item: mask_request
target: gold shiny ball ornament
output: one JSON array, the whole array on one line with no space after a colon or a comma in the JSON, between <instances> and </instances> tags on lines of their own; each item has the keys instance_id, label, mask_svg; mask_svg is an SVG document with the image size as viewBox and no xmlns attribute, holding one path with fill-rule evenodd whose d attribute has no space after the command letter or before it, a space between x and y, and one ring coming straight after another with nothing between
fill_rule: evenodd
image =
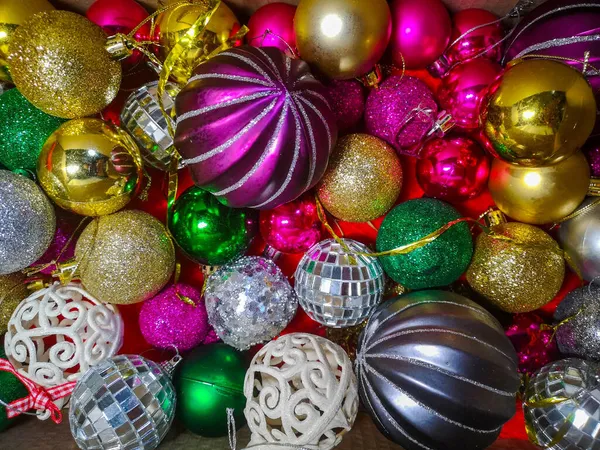
<instances>
[{"instance_id":1,"label":"gold shiny ball ornament","mask_svg":"<svg viewBox=\"0 0 600 450\"><path fill-rule=\"evenodd\" d=\"M498 156L506 161L528 166L539 166L557 163L569 157L586 142L594 127L596 115L596 103L591 86L580 72L562 63L556 61L531 59L521 61L508 68L500 78L490 88L489 100L483 110L482 118L485 133L490 140Z\"/></svg>"},{"instance_id":2,"label":"gold shiny ball ornament","mask_svg":"<svg viewBox=\"0 0 600 450\"><path fill-rule=\"evenodd\" d=\"M581 151L577 151L574 155L554 165L539 167L527 167L508 163L499 159L495 159L492 165L488 186L493 199L499 209L508 216L518 221L533 224L546 224L556 222L573 212L585 198L590 184L590 169L585 157Z\"/></svg>"},{"instance_id":3,"label":"gold shiny ball ornament","mask_svg":"<svg viewBox=\"0 0 600 450\"><path fill-rule=\"evenodd\" d=\"M35 106L48 114L69 119L93 115L105 108L116 96L119 90L121 81L121 64L113 59L105 48L106 36L102 29L81 15L65 11L49 11L37 14L16 29L9 45L9 68L14 83L22 94Z\"/></svg>"},{"instance_id":4,"label":"gold shiny ball ornament","mask_svg":"<svg viewBox=\"0 0 600 450\"><path fill-rule=\"evenodd\" d=\"M124 131L107 122L97 119L86 118L73 120L65 123L50 136L44 145L38 161L37 171L38 181L52 201L63 208L84 216L99 216L113 213L123 208L136 194L142 182L143 176L143 162L138 148L132 138Z\"/></svg>"},{"instance_id":5,"label":"gold shiny ball ornament","mask_svg":"<svg viewBox=\"0 0 600 450\"><path fill-rule=\"evenodd\" d=\"M83 285L92 295L102 302L114 304L130 304L143 301L156 295L170 279L175 267L175 250L171 239L162 223L147 213L136 210L129 210L97 218L85 228L78 240L75 251L75 257L78 264L78 272Z\"/></svg>"},{"instance_id":6,"label":"gold shiny ball ornament","mask_svg":"<svg viewBox=\"0 0 600 450\"><path fill-rule=\"evenodd\" d=\"M370 71L383 55L390 39L392 27L392 21L389 6L385 0L301 0L297 8L294 20L297 46L302 59L306 61L327 77L335 79L348 79L360 76Z\"/></svg>"},{"instance_id":7,"label":"gold shiny ball ornament","mask_svg":"<svg viewBox=\"0 0 600 450\"><path fill-rule=\"evenodd\" d=\"M26 276L19 272L5 275L0 275L0 336L7 332L8 323L13 313L22 300L29 296L29 293L25 282Z\"/></svg>"},{"instance_id":8,"label":"gold shiny ball ornament","mask_svg":"<svg viewBox=\"0 0 600 450\"><path fill-rule=\"evenodd\" d=\"M401 163L394 149L381 139L367 134L350 134L339 139L330 159L327 170L317 188L318 199L327 211L337 218L349 222L364 222L375 219L389 211L395 203L401 191L403 178Z\"/></svg>"},{"instance_id":9,"label":"gold shiny ball ornament","mask_svg":"<svg viewBox=\"0 0 600 450\"><path fill-rule=\"evenodd\" d=\"M477 238L472 261L466 273L467 280L473 289L498 308L511 313L521 313L535 310L550 302L558 292L564 279L565 263L558 244L544 231L534 226L516 222L508 222L491 228L500 238L496 238L483 233Z\"/></svg>"}]
</instances>

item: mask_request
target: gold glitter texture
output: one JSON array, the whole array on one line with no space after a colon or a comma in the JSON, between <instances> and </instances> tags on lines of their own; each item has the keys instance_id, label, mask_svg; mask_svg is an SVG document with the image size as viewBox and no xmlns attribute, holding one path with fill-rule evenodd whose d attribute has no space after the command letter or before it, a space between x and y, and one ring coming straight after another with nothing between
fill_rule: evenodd
<instances>
[{"instance_id":1,"label":"gold glitter texture","mask_svg":"<svg viewBox=\"0 0 600 450\"><path fill-rule=\"evenodd\" d=\"M317 193L319 199L327 211L337 218L349 222L363 222L375 219L389 211L399 196L402 185L402 169L401 164L394 150L382 140L373 136L365 134L350 134L339 139L331 157L327 170L318 187Z\"/></svg>"},{"instance_id":2,"label":"gold glitter texture","mask_svg":"<svg viewBox=\"0 0 600 450\"><path fill-rule=\"evenodd\" d=\"M6 275L0 275L0 335L6 334L8 322L13 313L22 300L26 298L29 294L25 282L25 275L19 272Z\"/></svg>"},{"instance_id":3,"label":"gold glitter texture","mask_svg":"<svg viewBox=\"0 0 600 450\"><path fill-rule=\"evenodd\" d=\"M517 241L513 242L494 238L482 233L477 239L473 259L466 273L467 279L472 288L497 307L510 313L521 313L535 310L551 301L560 289L563 281L565 270L564 260L560 255L560 247L544 230L523 223L511 222L494 226L492 231Z\"/></svg>"},{"instance_id":4,"label":"gold glitter texture","mask_svg":"<svg viewBox=\"0 0 600 450\"><path fill-rule=\"evenodd\" d=\"M142 211L130 210L98 218L87 226L78 240L75 253L76 259L79 263L80 278L85 288L100 301L115 304L130 304L143 301L156 295L168 281L174 271L175 263L175 252L173 244L164 226L152 216Z\"/></svg>"},{"instance_id":5,"label":"gold glitter texture","mask_svg":"<svg viewBox=\"0 0 600 450\"><path fill-rule=\"evenodd\" d=\"M63 11L50 11L37 14L15 30L9 46L9 60L10 72L15 84L22 94L33 104L46 113L63 118L75 118L97 114L114 99L118 92L121 81L121 66L119 62L112 60L105 48L106 36L102 29L84 17L74 13Z\"/></svg>"},{"instance_id":6,"label":"gold glitter texture","mask_svg":"<svg viewBox=\"0 0 600 450\"><path fill-rule=\"evenodd\" d=\"M38 161L37 173L38 181L52 201L61 207L81 215L96 216L111 214L123 208L136 193L141 183L143 163L140 153L135 143L129 135L120 129L104 121L86 118L69 121L56 130L45 143Z\"/></svg>"}]
</instances>

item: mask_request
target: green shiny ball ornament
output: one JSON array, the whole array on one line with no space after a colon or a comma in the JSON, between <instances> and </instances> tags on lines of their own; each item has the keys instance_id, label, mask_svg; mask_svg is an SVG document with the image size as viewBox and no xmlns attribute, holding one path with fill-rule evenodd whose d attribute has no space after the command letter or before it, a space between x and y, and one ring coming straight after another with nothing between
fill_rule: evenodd
<instances>
[{"instance_id":1,"label":"green shiny ball ornament","mask_svg":"<svg viewBox=\"0 0 600 450\"><path fill-rule=\"evenodd\" d=\"M10 170L28 170L35 171L39 155L46 140L65 120L46 114L34 106L16 89L11 89L0 95L0 144L0 163Z\"/></svg>"},{"instance_id":2,"label":"green shiny ball ornament","mask_svg":"<svg viewBox=\"0 0 600 450\"><path fill-rule=\"evenodd\" d=\"M9 372L0 371L0 400L8 404L14 401L22 398L28 395L28 391L19 379ZM5 430L14 423L14 422L18 417L10 419L7 416L6 408L0 404L0 432ZM6 355L3 348L0 348L0 358L6 359Z\"/></svg>"},{"instance_id":3,"label":"green shiny ball ornament","mask_svg":"<svg viewBox=\"0 0 600 450\"><path fill-rule=\"evenodd\" d=\"M247 250L252 238L257 234L257 214L254 210L242 209L236 209L223 205L210 193L193 185L183 193L175 202L169 220L169 229L178 246L193 260L203 265L224 265Z\"/></svg>"},{"instance_id":4,"label":"green shiny ball ornament","mask_svg":"<svg viewBox=\"0 0 600 450\"><path fill-rule=\"evenodd\" d=\"M465 222L455 225L431 242L408 253L381 257L380 260L386 274L398 283L409 289L423 289L445 286L457 280L467 269L473 253L473 240L468 226ZM461 218L460 213L450 205L442 201L428 198L421 198L404 202L390 211L382 223L377 236L376 246L378 252L385 252L418 241L452 221Z\"/></svg>"},{"instance_id":5,"label":"green shiny ball ornament","mask_svg":"<svg viewBox=\"0 0 600 450\"><path fill-rule=\"evenodd\" d=\"M246 424L244 412L246 401L243 390L245 375L250 363L244 354L225 344L216 343L198 347L185 357L174 376L174 383L177 393L177 418L191 432L206 437L219 437L228 435L228 427L227 408L233 409L236 427L238 430Z\"/></svg>"}]
</instances>

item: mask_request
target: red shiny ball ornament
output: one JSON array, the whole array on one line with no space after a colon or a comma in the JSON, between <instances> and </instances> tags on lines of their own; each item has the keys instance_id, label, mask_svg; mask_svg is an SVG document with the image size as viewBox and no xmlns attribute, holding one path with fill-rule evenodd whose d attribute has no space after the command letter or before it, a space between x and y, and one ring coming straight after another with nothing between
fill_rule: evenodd
<instances>
[{"instance_id":1,"label":"red shiny ball ornament","mask_svg":"<svg viewBox=\"0 0 600 450\"><path fill-rule=\"evenodd\" d=\"M472 139L461 135L450 135L442 138L436 138L426 143L422 151L416 167L417 179L426 196L442 199L451 203L460 202L474 197L481 193L486 186L490 170L490 162L484 151L478 143Z\"/></svg>"},{"instance_id":2,"label":"red shiny ball ornament","mask_svg":"<svg viewBox=\"0 0 600 450\"><path fill-rule=\"evenodd\" d=\"M250 18L248 25L249 31L246 36L246 40L249 45L256 47L276 47L293 58L297 52L295 35L293 21L296 10L295 6L279 2L265 5L258 9Z\"/></svg>"},{"instance_id":3,"label":"red shiny ball ornament","mask_svg":"<svg viewBox=\"0 0 600 450\"><path fill-rule=\"evenodd\" d=\"M470 32L464 36L454 45L448 48L446 55L450 64L454 64L468 60L485 52L482 56L492 61L499 62L502 54L502 45L491 48L502 39L504 35L504 31L500 22L492 23L499 19L494 14L484 9L471 8L457 12L453 17L453 28L452 32L451 43L455 42L457 39L470 30L482 25L489 24Z\"/></svg>"}]
</instances>

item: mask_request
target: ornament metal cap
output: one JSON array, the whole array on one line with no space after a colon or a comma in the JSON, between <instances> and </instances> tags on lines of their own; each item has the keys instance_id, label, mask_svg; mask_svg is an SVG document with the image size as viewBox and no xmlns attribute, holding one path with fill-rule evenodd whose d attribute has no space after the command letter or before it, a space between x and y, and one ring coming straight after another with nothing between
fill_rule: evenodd
<instances>
[{"instance_id":1,"label":"ornament metal cap","mask_svg":"<svg viewBox=\"0 0 600 450\"><path fill-rule=\"evenodd\" d=\"M360 77L360 81L367 87L371 87L377 89L383 78L381 67L378 64L373 67L373 69L368 72L364 75Z\"/></svg>"},{"instance_id":2,"label":"ornament metal cap","mask_svg":"<svg viewBox=\"0 0 600 450\"><path fill-rule=\"evenodd\" d=\"M437 78L441 78L447 73L448 73L451 67L450 63L445 55L441 55L434 63L427 67L427 71L433 76Z\"/></svg>"},{"instance_id":3,"label":"ornament metal cap","mask_svg":"<svg viewBox=\"0 0 600 450\"><path fill-rule=\"evenodd\" d=\"M600 178L591 178L589 187L587 196L600 196Z\"/></svg>"},{"instance_id":4,"label":"ornament metal cap","mask_svg":"<svg viewBox=\"0 0 600 450\"><path fill-rule=\"evenodd\" d=\"M492 227L503 224L507 222L506 216L500 210L491 208L490 207L483 215L484 222L487 227Z\"/></svg>"},{"instance_id":5,"label":"ornament metal cap","mask_svg":"<svg viewBox=\"0 0 600 450\"><path fill-rule=\"evenodd\" d=\"M124 35L120 34L116 34L107 38L106 45L105 44L106 49L113 59L120 61L125 59L129 57L133 54L133 50L128 43Z\"/></svg>"}]
</instances>

